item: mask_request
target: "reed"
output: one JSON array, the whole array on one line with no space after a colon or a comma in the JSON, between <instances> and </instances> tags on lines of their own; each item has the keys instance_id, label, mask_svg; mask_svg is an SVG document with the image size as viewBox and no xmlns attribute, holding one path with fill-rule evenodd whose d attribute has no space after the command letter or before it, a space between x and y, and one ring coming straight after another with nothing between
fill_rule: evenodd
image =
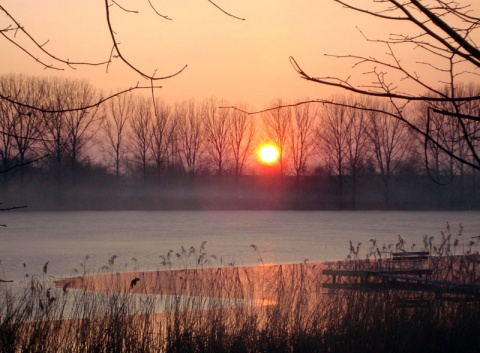
<instances>
[{"instance_id":1,"label":"reed","mask_svg":"<svg viewBox=\"0 0 480 353\"><path fill-rule=\"evenodd\" d=\"M431 292L415 292L415 298L422 298L422 305L400 306L398 299L412 294L399 291L328 291L322 288L324 265L305 263L287 265L231 266L207 254L203 243L200 248L181 249L177 252L171 251L161 257L158 271L147 273L134 272L117 275L115 271L115 258L108 259L108 267L93 273L87 271L73 278L53 281L48 275L48 268L39 276L31 278L22 286L9 283L0 283L0 352L9 352L350 352L478 352L480 348L480 300L437 300ZM453 234L448 226L437 242L425 237L423 247L431 250L430 265L435 267L434 278L470 284L479 283L477 239L466 240L462 233ZM400 237L397 244L382 246L372 240L363 256L361 246L351 245L352 252L342 266L379 266L379 261L386 261L387 251L406 249L407 245Z\"/></svg>"}]
</instances>

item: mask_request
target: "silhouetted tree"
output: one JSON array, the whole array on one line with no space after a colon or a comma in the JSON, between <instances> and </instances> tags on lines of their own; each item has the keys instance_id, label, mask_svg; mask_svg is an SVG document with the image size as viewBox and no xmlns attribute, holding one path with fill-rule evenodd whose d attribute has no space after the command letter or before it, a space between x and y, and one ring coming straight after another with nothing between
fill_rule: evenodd
<instances>
[{"instance_id":1,"label":"silhouetted tree","mask_svg":"<svg viewBox=\"0 0 480 353\"><path fill-rule=\"evenodd\" d=\"M373 156L377 170L383 182L384 190L384 198L387 209L391 207L391 182L392 176L398 173L399 169L403 167L415 150L414 140L410 134L407 125L400 120L396 119L391 119L388 115L381 113L374 113L372 112L369 117L368 136L373 146Z\"/></svg>"},{"instance_id":2,"label":"silhouetted tree","mask_svg":"<svg viewBox=\"0 0 480 353\"><path fill-rule=\"evenodd\" d=\"M386 103L382 105L383 113L402 122L456 160L475 169L480 169L480 159L475 135L467 128L470 123L479 121L478 113L471 115L462 113L458 107L466 102L480 102L480 93L477 89L467 92L460 92L457 88L461 82L475 81L480 64L480 51L476 39L480 31L480 17L473 6L474 2L434 0L426 2L419 0L409 0L400 2L395 0L357 2L352 0L334 0L346 9L371 16L373 20L384 21L385 35L377 33L378 38L371 39L364 35L368 42L381 46L387 51L384 57L350 54L333 56L339 59L353 61L352 73L346 73L345 78L331 73L310 75L304 70L296 59L291 58L292 64L301 77L307 80L357 93L382 99ZM455 143L467 145L467 150L455 148L453 153L450 147L431 135L431 126L419 125L417 121L407 114L409 105L416 101L421 101L429 103L427 114L442 114L459 127L461 139ZM351 103L352 107L363 110L377 111L378 107ZM317 100L332 104L342 104L333 100ZM433 105L441 102L449 103L441 108ZM446 83L448 90L442 90Z\"/></svg>"},{"instance_id":3,"label":"silhouetted tree","mask_svg":"<svg viewBox=\"0 0 480 353\"><path fill-rule=\"evenodd\" d=\"M287 164L287 151L289 139L292 133L292 114L291 109L288 105L282 108L283 103L281 99L277 99L270 104L271 107L281 107L278 109L270 109L262 113L262 119L266 140L274 143L277 147L279 151L279 166L280 175L285 175Z\"/></svg>"},{"instance_id":4,"label":"silhouetted tree","mask_svg":"<svg viewBox=\"0 0 480 353\"><path fill-rule=\"evenodd\" d=\"M256 131L256 126L251 116L248 115L245 111L245 107L240 104L237 106L241 109L235 109L231 111L231 128L229 134L229 139L232 151L234 167L234 173L236 177L242 174L246 165L254 150L254 139Z\"/></svg>"},{"instance_id":5,"label":"silhouetted tree","mask_svg":"<svg viewBox=\"0 0 480 353\"><path fill-rule=\"evenodd\" d=\"M78 165L86 160L86 151L95 142L94 138L101 126L104 115L99 114L99 106L94 106L88 109L72 110L64 112L64 117L67 140L66 149L67 155L71 164L72 181L75 185ZM96 101L98 96L96 91L91 84L86 81L69 81L64 81L64 87L65 93L63 96L63 103L68 108L72 108L82 106L90 106Z\"/></svg>"},{"instance_id":6,"label":"silhouetted tree","mask_svg":"<svg viewBox=\"0 0 480 353\"><path fill-rule=\"evenodd\" d=\"M0 134L0 140L1 145L0 147L1 167L1 171L8 170L13 162L12 160L13 138L12 125L10 117L12 114L12 106L9 102L2 100L0 103L0 129L2 130L2 134ZM7 174L4 174L4 177L7 177Z\"/></svg>"},{"instance_id":7,"label":"silhouetted tree","mask_svg":"<svg viewBox=\"0 0 480 353\"><path fill-rule=\"evenodd\" d=\"M466 120L463 126L449 116L440 112L454 109L457 113L467 116L480 116L478 102L476 101L466 101L464 102L440 102L426 103L419 105L420 117L420 121L429 131L430 137L438 143L434 143L430 140L426 140L424 144L424 153L426 162L428 167L427 170L437 183L449 185L450 191L450 203L453 208L455 194L453 181L459 175L460 193L463 196L464 181L464 177L467 171L476 169L467 166L453 157L454 153L464 159L470 160L474 164L474 160L469 152L470 148L467 140L463 138L465 132L469 137L469 141L475 149L478 149L479 141L478 133L480 125L480 120ZM479 91L480 87L476 84L471 83L467 85L459 85L454 89L461 95L472 95ZM437 147L441 144L448 152ZM444 91L450 90L450 87L445 87Z\"/></svg>"},{"instance_id":8,"label":"silhouetted tree","mask_svg":"<svg viewBox=\"0 0 480 353\"><path fill-rule=\"evenodd\" d=\"M2 140L3 146L2 157L3 169L6 170L14 165L19 166L23 166L29 161L36 159L38 155L38 149L39 143L42 137L42 129L40 112L19 106L4 100L0 100L0 119ZM44 79L22 75L11 74L0 77L0 89L11 97L33 104L45 104L45 90L46 80ZM21 186L23 185L24 177L24 168L19 168Z\"/></svg>"},{"instance_id":9,"label":"silhouetted tree","mask_svg":"<svg viewBox=\"0 0 480 353\"><path fill-rule=\"evenodd\" d=\"M178 133L183 163L188 174L192 176L195 175L201 155L203 154L204 142L205 137L204 132L203 122L198 113L194 100L192 100L177 105L175 111L175 117L179 125Z\"/></svg>"},{"instance_id":10,"label":"silhouetted tree","mask_svg":"<svg viewBox=\"0 0 480 353\"><path fill-rule=\"evenodd\" d=\"M175 136L173 132L175 125L171 111L171 107L169 106L162 100L156 99L154 106L154 115L152 125L150 140L150 145L152 158L155 165L157 180L159 178L164 167L168 160L168 149L170 144L170 140Z\"/></svg>"},{"instance_id":11,"label":"silhouetted tree","mask_svg":"<svg viewBox=\"0 0 480 353\"><path fill-rule=\"evenodd\" d=\"M78 163L84 154L87 143L90 142L93 135L92 125L96 120L97 107L95 105L92 111L80 109L69 110L79 104L89 104L95 97L95 90L85 81L77 81L58 78L48 78L45 88L46 101L44 106L45 110L42 114L43 147L45 152L49 155L47 162L53 168L57 185L61 186L63 179L62 171L68 158L71 163L71 170L74 175Z\"/></svg>"},{"instance_id":12,"label":"silhouetted tree","mask_svg":"<svg viewBox=\"0 0 480 353\"><path fill-rule=\"evenodd\" d=\"M221 177L231 156L231 145L229 142L229 138L232 124L229 109L219 109L219 106L226 106L225 102L218 103L214 97L206 100L202 106L202 115L205 138L205 149L212 159L215 167L216 173L219 177Z\"/></svg>"},{"instance_id":13,"label":"silhouetted tree","mask_svg":"<svg viewBox=\"0 0 480 353\"><path fill-rule=\"evenodd\" d=\"M299 180L301 175L306 172L307 167L310 160L313 155L315 146L315 126L318 116L317 108L314 104L297 105L293 109L292 128L292 132L289 139L289 148L291 152L292 163L298 186Z\"/></svg>"},{"instance_id":14,"label":"silhouetted tree","mask_svg":"<svg viewBox=\"0 0 480 353\"><path fill-rule=\"evenodd\" d=\"M184 172L182 160L180 138L179 129L180 131L180 122L175 117L175 113L176 105L171 110L171 117L169 126L167 127L166 144L166 153L168 172L172 175L176 175Z\"/></svg>"},{"instance_id":15,"label":"silhouetted tree","mask_svg":"<svg viewBox=\"0 0 480 353\"><path fill-rule=\"evenodd\" d=\"M369 150L368 131L368 120L367 113L363 111L351 108L347 108L349 112L348 117L350 121L346 138L347 142L347 160L348 170L351 180L351 198L352 208L356 208L356 200L358 177L359 171L364 168L370 159L371 151ZM351 96L347 99L354 99Z\"/></svg>"},{"instance_id":16,"label":"silhouetted tree","mask_svg":"<svg viewBox=\"0 0 480 353\"><path fill-rule=\"evenodd\" d=\"M349 116L350 112L348 107L337 105L326 105L320 113L320 117L316 131L317 141L320 158L324 160L327 167L333 175L337 176L338 180L338 189L339 207L344 208L344 176L346 175L348 163L349 137L349 132L352 122Z\"/></svg>"},{"instance_id":17,"label":"silhouetted tree","mask_svg":"<svg viewBox=\"0 0 480 353\"><path fill-rule=\"evenodd\" d=\"M135 99L135 104L132 117L129 121L130 123L130 144L132 157L130 161L135 171L137 169L145 182L147 178L147 168L151 158L150 139L152 131L152 112L151 101L138 95Z\"/></svg>"},{"instance_id":18,"label":"silhouetted tree","mask_svg":"<svg viewBox=\"0 0 480 353\"><path fill-rule=\"evenodd\" d=\"M133 101L131 95L124 95L113 98L104 106L105 122L102 127L105 137L103 146L103 150L107 157L107 165L112 165L117 180L119 179L121 171L125 164L127 148L125 141L127 133L128 122L133 113Z\"/></svg>"}]
</instances>

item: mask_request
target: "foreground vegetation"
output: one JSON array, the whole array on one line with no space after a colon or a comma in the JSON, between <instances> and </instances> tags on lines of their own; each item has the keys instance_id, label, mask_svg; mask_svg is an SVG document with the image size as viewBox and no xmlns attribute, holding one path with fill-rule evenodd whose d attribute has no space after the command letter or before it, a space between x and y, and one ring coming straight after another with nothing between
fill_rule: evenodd
<instances>
[{"instance_id":1,"label":"foreground vegetation","mask_svg":"<svg viewBox=\"0 0 480 353\"><path fill-rule=\"evenodd\" d=\"M0 352L475 352L480 350L480 302L477 291L470 297L443 296L427 291L382 290L378 291L327 291L322 288L324 265L304 263L300 264L244 267L219 266L214 256L207 256L203 246L199 249L183 249L176 254L171 251L160 259L162 270L147 274L136 273L119 275L113 273L114 257L109 260L109 265L94 276L84 274L78 277L51 282L44 267L44 277L31 277L23 287L2 283L0 302ZM425 236L423 247L431 253L428 265L434 269L433 279L471 285L478 283L480 258L477 249L478 238L465 239L461 231L455 235L447 227L438 242ZM386 259L390 251L404 251L411 248L400 238L396 245L378 246L373 239L363 255L361 247L352 244L350 256L342 265L371 267ZM421 305L402 305L411 297L422 298ZM173 269L173 260L183 264L181 269Z\"/></svg>"}]
</instances>

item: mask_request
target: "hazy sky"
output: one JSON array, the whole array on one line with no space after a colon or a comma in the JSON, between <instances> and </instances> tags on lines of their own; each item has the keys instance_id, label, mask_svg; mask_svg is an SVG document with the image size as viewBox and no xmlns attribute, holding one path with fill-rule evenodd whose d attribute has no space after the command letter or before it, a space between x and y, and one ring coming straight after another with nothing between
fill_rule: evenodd
<instances>
[{"instance_id":1,"label":"hazy sky","mask_svg":"<svg viewBox=\"0 0 480 353\"><path fill-rule=\"evenodd\" d=\"M276 0L220 0L216 3L229 12L246 20L241 21L225 15L206 0L150 0L159 12L173 19L166 20L156 15L146 0L118 0L120 5L140 13L129 13L122 11L115 5L111 7L112 21L122 52L128 60L148 74L169 75L188 65L184 72L176 77L161 82L163 88L156 93L170 102L193 98L199 100L211 96L228 99L231 103L244 102L259 110L277 97L289 102L303 98L328 98L332 93L331 89L301 80L288 61L291 55L313 76L334 76L349 77L351 63L325 57L325 53L344 54L379 55L386 51L384 47L365 41L357 27L370 37L377 37L382 33L388 34L398 29L387 23L347 10L330 0L300 0L296 1ZM48 41L45 47L57 56L71 60L97 62L108 60L112 46L105 18L104 2L99 0L4 0L0 3L41 43ZM105 66L95 68L78 66L76 71L68 68L63 71L47 70L1 38L0 73L16 72L37 75L50 74L87 79L97 87L107 91L130 87L138 82L147 83L118 60L111 63L107 74ZM54 61L38 54L48 65Z\"/></svg>"}]
</instances>

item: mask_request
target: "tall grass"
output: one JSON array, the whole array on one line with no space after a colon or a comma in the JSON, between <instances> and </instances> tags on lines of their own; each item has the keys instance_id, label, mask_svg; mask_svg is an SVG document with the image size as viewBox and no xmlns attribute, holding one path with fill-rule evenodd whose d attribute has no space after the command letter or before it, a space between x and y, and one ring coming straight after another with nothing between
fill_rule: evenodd
<instances>
[{"instance_id":1,"label":"tall grass","mask_svg":"<svg viewBox=\"0 0 480 353\"><path fill-rule=\"evenodd\" d=\"M358 291L341 290L329 291L322 288L322 282L328 280L322 276L323 265L303 263L290 265L235 267L207 255L204 244L199 248L181 249L178 253L170 252L160 258L160 271L147 274L137 273L115 275L114 258L109 260L108 268L91 274L87 271L77 277L53 282L48 276L46 268L42 276L31 278L21 288L8 283L0 283L0 352L379 352L480 352L480 298L441 298L430 291L412 293L400 290ZM437 242L427 237L422 245L433 253L428 266L434 266L433 279L469 284L479 284L477 240L467 241L461 233L454 235L448 227ZM406 249L407 245L400 237L396 244L378 246L373 239L362 256L362 248L352 245L350 257L339 265L347 267L377 267L386 261L389 251ZM400 305L404 298L422 299L419 305Z\"/></svg>"}]
</instances>

